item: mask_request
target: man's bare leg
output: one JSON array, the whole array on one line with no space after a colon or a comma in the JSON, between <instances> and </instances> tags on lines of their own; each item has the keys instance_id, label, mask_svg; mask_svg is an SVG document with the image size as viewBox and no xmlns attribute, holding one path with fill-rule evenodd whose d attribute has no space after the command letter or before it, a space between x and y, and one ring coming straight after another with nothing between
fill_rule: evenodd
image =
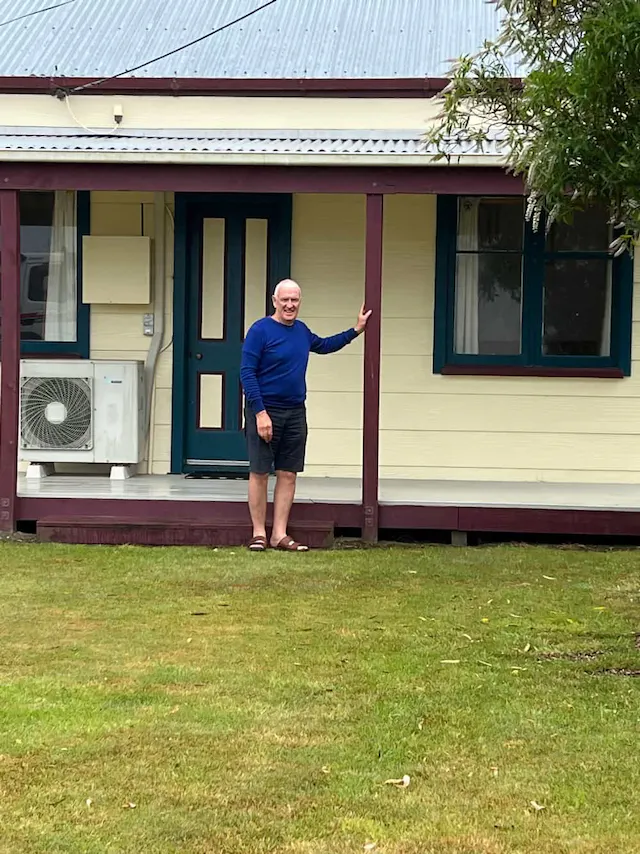
<instances>
[{"instance_id":1,"label":"man's bare leg","mask_svg":"<svg viewBox=\"0 0 640 854\"><path fill-rule=\"evenodd\" d=\"M274 510L273 527L271 539L272 546L277 546L287 534L287 529L291 507L293 503L295 492L297 475L294 472L276 471L276 484L274 496Z\"/></svg>"},{"instance_id":2,"label":"man's bare leg","mask_svg":"<svg viewBox=\"0 0 640 854\"><path fill-rule=\"evenodd\" d=\"M268 481L268 474L258 474L251 472L249 478L249 487L248 492L250 513L253 526L253 537L266 537L266 523L267 503Z\"/></svg>"}]
</instances>

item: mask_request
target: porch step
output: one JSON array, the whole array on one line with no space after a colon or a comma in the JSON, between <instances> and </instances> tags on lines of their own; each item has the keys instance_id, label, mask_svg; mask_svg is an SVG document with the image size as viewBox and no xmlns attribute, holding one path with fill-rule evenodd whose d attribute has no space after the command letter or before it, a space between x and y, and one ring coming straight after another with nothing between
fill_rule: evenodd
<instances>
[{"instance_id":1,"label":"porch step","mask_svg":"<svg viewBox=\"0 0 640 854\"><path fill-rule=\"evenodd\" d=\"M186 546L244 546L249 540L253 531L247 522L226 521L219 523L177 519L172 521L135 519L115 517L65 518L46 517L37 522L37 534L42 541L72 544L105 545ZM334 541L334 522L306 522L290 525L289 532L294 539L308 544L310 548L330 548Z\"/></svg>"}]
</instances>

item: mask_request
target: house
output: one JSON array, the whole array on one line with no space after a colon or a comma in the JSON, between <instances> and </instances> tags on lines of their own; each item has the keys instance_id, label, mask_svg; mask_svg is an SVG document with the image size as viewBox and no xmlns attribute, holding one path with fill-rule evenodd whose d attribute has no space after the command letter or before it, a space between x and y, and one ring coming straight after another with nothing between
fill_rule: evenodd
<instances>
[{"instance_id":1,"label":"house","mask_svg":"<svg viewBox=\"0 0 640 854\"><path fill-rule=\"evenodd\" d=\"M277 280L290 274L303 285L303 318L320 335L350 327L364 298L373 314L367 335L332 357L312 357L308 378L310 441L292 519L320 542L335 529L352 530L375 542L381 529L445 529L459 541L470 531L636 534L640 531L640 386L632 261L609 258L606 221L596 212L578 216L572 226L555 227L547 241L525 223L521 182L505 171L499 144L480 153L451 140L451 160L435 163L422 138L439 107L432 97L443 87L448 58L473 50L496 31L495 9L481 0L378 0L356 4L343 0L221 0L217 4L86 0L27 15L16 5L16 21L3 27L0 69L0 214L2 297L0 444L0 529L36 521L43 536L90 541L241 542L247 525L239 363L244 331L267 310ZM20 387L37 370L75 371L85 366L138 365L139 395L124 405L128 438L141 429L133 478L111 479L108 467L85 462L92 415L91 397L81 413L57 397L40 406L38 418L55 432L88 418L52 476L27 478Z\"/></svg>"}]
</instances>

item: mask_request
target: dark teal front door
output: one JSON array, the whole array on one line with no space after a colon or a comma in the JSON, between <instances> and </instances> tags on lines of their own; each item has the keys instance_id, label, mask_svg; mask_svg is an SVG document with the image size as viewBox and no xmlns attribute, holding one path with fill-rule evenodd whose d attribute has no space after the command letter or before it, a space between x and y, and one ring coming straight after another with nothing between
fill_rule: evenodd
<instances>
[{"instance_id":1,"label":"dark teal front door","mask_svg":"<svg viewBox=\"0 0 640 854\"><path fill-rule=\"evenodd\" d=\"M246 331L252 323L266 314L275 283L290 274L291 201L288 196L238 196L187 197L187 203L180 206L185 220L186 300L184 442L182 471L238 475L248 470L243 415L243 397L240 379L241 350Z\"/></svg>"}]
</instances>

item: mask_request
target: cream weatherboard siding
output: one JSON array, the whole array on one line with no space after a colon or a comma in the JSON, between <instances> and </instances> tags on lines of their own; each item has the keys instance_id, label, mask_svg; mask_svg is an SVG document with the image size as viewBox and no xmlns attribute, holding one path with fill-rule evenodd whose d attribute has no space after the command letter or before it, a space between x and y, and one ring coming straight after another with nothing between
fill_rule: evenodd
<instances>
[{"instance_id":1,"label":"cream weatherboard siding","mask_svg":"<svg viewBox=\"0 0 640 854\"><path fill-rule=\"evenodd\" d=\"M624 380L504 377L444 377L432 373L435 239L435 198L431 196L388 196L385 200L384 243L384 297L382 336L381 477L401 478L640 483L640 321L634 323L633 376ZM352 326L364 294L365 197L338 195L295 195L293 207L292 275L303 285L302 318L321 336ZM307 476L360 476L361 466L363 339L359 339L339 354L311 357L308 378L310 431ZM150 306L101 306L92 307L91 354L93 358L144 358L150 341L142 335L142 317ZM128 193L92 193L92 234L153 236L153 195ZM154 398L151 471L159 474L170 469L172 347L160 359ZM167 270L167 342L171 341L172 274ZM639 291L636 287L634 316L640 318Z\"/></svg>"},{"instance_id":2,"label":"cream weatherboard siding","mask_svg":"<svg viewBox=\"0 0 640 854\"><path fill-rule=\"evenodd\" d=\"M145 360L151 339L143 335L143 315L153 310L150 305L92 305L91 310L90 357L96 359L120 359ZM173 357L171 344L173 315L172 302L173 229L167 227L167 241L169 245L166 282L165 337L164 346L168 346L159 358L152 405L153 420L150 441L151 465L143 464L139 469L165 475L170 470L172 361ZM92 192L91 197L91 234L101 236L154 236L154 196L148 193L112 192Z\"/></svg>"},{"instance_id":3,"label":"cream weatherboard siding","mask_svg":"<svg viewBox=\"0 0 640 854\"><path fill-rule=\"evenodd\" d=\"M144 128L169 130L216 129L367 130L421 130L439 112L438 102L422 98L355 98L293 97L129 96L82 95L69 97L68 103L46 95L16 95L0 94L0 111L3 125L14 127L41 127L54 128L83 127L109 129L114 128L114 106L122 107L122 131Z\"/></svg>"}]
</instances>

